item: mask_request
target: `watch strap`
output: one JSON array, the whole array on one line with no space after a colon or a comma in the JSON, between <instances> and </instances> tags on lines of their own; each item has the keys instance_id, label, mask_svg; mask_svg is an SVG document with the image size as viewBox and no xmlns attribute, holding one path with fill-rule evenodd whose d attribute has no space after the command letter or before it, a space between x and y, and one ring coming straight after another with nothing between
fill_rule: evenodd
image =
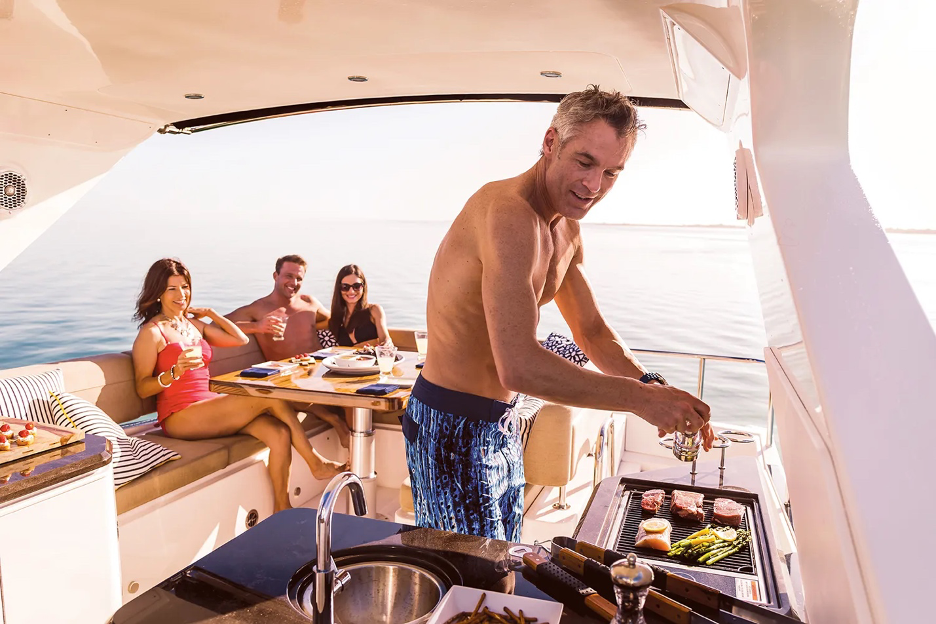
<instances>
[{"instance_id":1,"label":"watch strap","mask_svg":"<svg viewBox=\"0 0 936 624\"><path fill-rule=\"evenodd\" d=\"M647 372L640 377L639 381L643 383L648 383L657 382L663 385L668 385L668 383L664 377L660 374L655 372Z\"/></svg>"}]
</instances>

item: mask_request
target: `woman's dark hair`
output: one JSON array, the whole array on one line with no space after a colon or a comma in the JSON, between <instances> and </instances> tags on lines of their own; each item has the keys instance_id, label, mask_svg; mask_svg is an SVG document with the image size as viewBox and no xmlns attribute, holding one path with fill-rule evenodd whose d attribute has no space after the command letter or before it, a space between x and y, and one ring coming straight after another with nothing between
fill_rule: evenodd
<instances>
[{"instance_id":1,"label":"woman's dark hair","mask_svg":"<svg viewBox=\"0 0 936 624\"><path fill-rule=\"evenodd\" d=\"M192 282L190 273L183 263L178 260L170 258L163 258L155 262L149 269L144 280L143 287L137 300L136 309L132 319L139 321L139 327L143 326L161 312L160 298L166 290L169 278L173 276L183 276L191 289Z\"/></svg>"},{"instance_id":2,"label":"woman's dark hair","mask_svg":"<svg viewBox=\"0 0 936 624\"><path fill-rule=\"evenodd\" d=\"M351 264L340 269L336 278L331 306L331 317L329 321L329 329L337 340L344 318L348 306L342 296L341 288L342 280L349 275L354 275L360 278L363 284L362 295L345 329L350 334L359 326L370 319L369 305L367 301L367 281L361 269L357 265Z\"/></svg>"}]
</instances>

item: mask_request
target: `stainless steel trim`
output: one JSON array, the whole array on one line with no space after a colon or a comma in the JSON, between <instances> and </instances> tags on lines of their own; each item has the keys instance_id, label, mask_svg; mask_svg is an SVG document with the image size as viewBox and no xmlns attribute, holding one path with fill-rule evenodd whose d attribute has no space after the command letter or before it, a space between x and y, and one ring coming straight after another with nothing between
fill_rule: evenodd
<instances>
[{"instance_id":1,"label":"stainless steel trim","mask_svg":"<svg viewBox=\"0 0 936 624\"><path fill-rule=\"evenodd\" d=\"M567 486L564 485L559 487L559 498L558 502L552 505L553 509L560 510L565 510L570 508L570 506L567 502Z\"/></svg>"},{"instance_id":2,"label":"stainless steel trim","mask_svg":"<svg viewBox=\"0 0 936 624\"><path fill-rule=\"evenodd\" d=\"M601 480L608 476L612 476L616 473L617 467L614 456L614 451L616 446L615 437L614 415L612 412L605 420L600 429L595 442L594 458L595 460L593 476L593 488L597 488ZM610 471L607 469L606 458L610 460Z\"/></svg>"},{"instance_id":3,"label":"stainless steel trim","mask_svg":"<svg viewBox=\"0 0 936 624\"><path fill-rule=\"evenodd\" d=\"M671 351L640 349L632 349L632 353L639 354L688 359L699 359L699 368L697 384L697 397L701 399L704 392L704 381L706 364L707 360L731 362L746 364L765 364L764 360L756 358L748 358L729 356ZM774 416L772 408L772 399L769 399L767 417L768 433L767 444L768 448L773 445L774 437L772 433Z\"/></svg>"}]
</instances>

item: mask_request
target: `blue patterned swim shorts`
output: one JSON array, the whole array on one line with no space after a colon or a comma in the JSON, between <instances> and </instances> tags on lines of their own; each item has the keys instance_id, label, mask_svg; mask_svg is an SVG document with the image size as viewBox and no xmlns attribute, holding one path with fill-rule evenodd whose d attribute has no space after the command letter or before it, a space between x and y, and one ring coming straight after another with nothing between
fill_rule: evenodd
<instances>
[{"instance_id":1,"label":"blue patterned swim shorts","mask_svg":"<svg viewBox=\"0 0 936 624\"><path fill-rule=\"evenodd\" d=\"M505 416L512 405L499 401L446 389L431 383L420 376L415 383L402 423L417 526L516 542L520 542L523 510L524 480L522 448L514 419Z\"/></svg>"}]
</instances>

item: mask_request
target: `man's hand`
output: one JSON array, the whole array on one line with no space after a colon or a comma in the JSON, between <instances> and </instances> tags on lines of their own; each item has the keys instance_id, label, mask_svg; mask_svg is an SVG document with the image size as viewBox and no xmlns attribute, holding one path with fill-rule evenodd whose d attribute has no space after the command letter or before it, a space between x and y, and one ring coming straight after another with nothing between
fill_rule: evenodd
<instances>
[{"instance_id":1,"label":"man's hand","mask_svg":"<svg viewBox=\"0 0 936 624\"><path fill-rule=\"evenodd\" d=\"M276 312L271 312L255 323L254 333L261 333L277 335L282 335L286 328L286 324L282 317Z\"/></svg>"},{"instance_id":2,"label":"man's hand","mask_svg":"<svg viewBox=\"0 0 936 624\"><path fill-rule=\"evenodd\" d=\"M714 442L715 435L711 426L710 423L706 423L702 430L702 437L703 447L705 451L710 451ZM662 429L658 429L658 437L662 438L668 433Z\"/></svg>"},{"instance_id":3,"label":"man's hand","mask_svg":"<svg viewBox=\"0 0 936 624\"><path fill-rule=\"evenodd\" d=\"M707 426L710 415L710 409L708 405L690 394L672 386L653 384L648 384L643 386L646 392L647 402L638 415L657 427L663 434L678 431L691 434L703 430L703 440L713 438L711 428Z\"/></svg>"}]
</instances>

